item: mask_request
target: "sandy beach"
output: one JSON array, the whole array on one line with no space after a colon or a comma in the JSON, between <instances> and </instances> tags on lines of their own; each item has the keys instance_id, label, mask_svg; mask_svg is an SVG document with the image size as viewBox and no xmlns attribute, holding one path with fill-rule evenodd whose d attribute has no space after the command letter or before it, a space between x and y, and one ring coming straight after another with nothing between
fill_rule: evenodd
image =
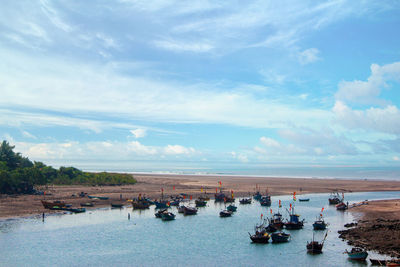
<instances>
[{"instance_id":1,"label":"sandy beach","mask_svg":"<svg viewBox=\"0 0 400 267\"><path fill-rule=\"evenodd\" d=\"M235 176L208 176L186 175L165 175L133 174L138 181L136 185L114 186L50 186L43 188L49 195L44 196L22 195L16 196L0 195L0 219L30 216L44 213L55 212L44 209L40 201L44 199L49 200L62 200L77 207L84 202L88 202L89 198L82 198L77 195L82 191L91 195L106 196L110 198L109 200L97 200L94 208L108 206L113 202L119 202L122 194L122 201L136 197L140 194L145 194L150 197L155 198L160 198L162 187L165 195L176 195L182 193L187 193L195 197L202 194L201 189L212 196L219 186L218 181L222 181L222 190L227 191L233 190L236 197L247 196L253 193L256 185L263 191L267 189L271 195L284 195L291 194L296 191L297 195L309 193L323 193L335 191L346 192L381 191L400 191L400 182L396 181L367 180L320 179L255 177ZM356 208L361 212L365 212L361 209L369 209L373 206ZM377 207L377 211L381 210Z\"/></svg>"}]
</instances>

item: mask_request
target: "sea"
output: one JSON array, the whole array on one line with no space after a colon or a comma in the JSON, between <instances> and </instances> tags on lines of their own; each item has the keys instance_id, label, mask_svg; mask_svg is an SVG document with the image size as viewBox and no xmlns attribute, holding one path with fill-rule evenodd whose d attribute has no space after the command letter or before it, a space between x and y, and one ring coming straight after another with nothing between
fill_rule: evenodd
<instances>
[{"instance_id":1,"label":"sea","mask_svg":"<svg viewBox=\"0 0 400 267\"><path fill-rule=\"evenodd\" d=\"M185 216L178 214L175 207L170 210L177 215L174 221L165 221L155 218L154 206L147 210L133 210L130 206L119 209L101 208L78 214L68 214L46 215L43 222L41 216L37 217L0 220L0 266L214 266L366 266L369 262L361 263L349 261L343 252L352 248L338 237L338 230L344 229L343 225L356 219L357 214L339 211L328 204L329 194L306 194L300 198L310 198L309 202L294 201L292 196L272 196L272 207L263 207L256 201L249 205L240 205L237 198L235 203L238 209L232 217L220 218L218 213L226 207L223 203L216 203L212 200L203 208L199 208L198 214L193 216ZM283 230L291 234L291 242L279 244L252 244L248 234L254 232L254 226L261 222L261 218L269 217L272 213L280 211L287 219L290 203L305 222L303 230ZM368 200L400 198L400 192L358 192L345 194L345 201L352 203ZM327 232L327 237L325 241L322 255L311 255L306 252L306 242L313 240L321 241ZM314 231L311 224L322 211L325 221L329 223L328 231ZM370 257L385 258L370 250ZM282 208L277 207L280 199L282 203ZM186 204L195 205L191 202Z\"/></svg>"}]
</instances>

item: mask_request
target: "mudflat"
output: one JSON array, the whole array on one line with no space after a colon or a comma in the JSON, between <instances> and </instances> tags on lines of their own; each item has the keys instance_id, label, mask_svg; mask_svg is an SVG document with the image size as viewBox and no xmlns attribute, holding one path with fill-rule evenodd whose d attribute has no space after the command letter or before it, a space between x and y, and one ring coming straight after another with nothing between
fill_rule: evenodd
<instances>
[{"instance_id":1,"label":"mudflat","mask_svg":"<svg viewBox=\"0 0 400 267\"><path fill-rule=\"evenodd\" d=\"M221 181L223 191L234 192L235 197L248 196L254 193L256 186L262 191L268 190L271 195L284 195L296 193L298 195L309 193L318 193L331 192L336 190L342 192L385 191L400 191L400 181L372 180L317 179L315 178L284 178L262 177L237 176L174 175L160 174L132 174L139 182L133 185L109 186L48 186L42 189L46 191L47 195L43 196L25 195L11 196L7 195L0 195L0 218L8 218L34 215L52 212L43 208L40 200L61 200L71 204L76 207L83 203L91 201L86 197L82 198L78 196L80 192L84 192L90 195L109 197L109 200L94 200L95 207L109 206L112 202L123 202L141 194L153 198L160 198L162 188L164 195L176 195L182 193L186 193L195 197L201 194L207 193L212 197L216 190L220 188L219 181Z\"/></svg>"}]
</instances>

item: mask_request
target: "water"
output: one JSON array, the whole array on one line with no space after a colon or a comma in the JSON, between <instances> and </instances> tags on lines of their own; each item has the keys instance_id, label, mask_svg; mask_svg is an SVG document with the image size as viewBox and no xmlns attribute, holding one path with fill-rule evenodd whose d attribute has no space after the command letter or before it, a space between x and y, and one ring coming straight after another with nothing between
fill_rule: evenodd
<instances>
[{"instance_id":1,"label":"water","mask_svg":"<svg viewBox=\"0 0 400 267\"><path fill-rule=\"evenodd\" d=\"M41 218L32 218L0 221L0 266L55 266L108 266L112 265L129 266L256 266L359 266L359 263L349 262L343 252L348 246L338 238L337 230L343 229L343 224L354 220L352 213L336 211L334 207L327 205L328 194L309 194L300 197L310 198L310 202L295 202L296 212L307 220L303 230L289 231L293 238L289 243L279 244L252 244L247 232L253 232L254 224L260 221L260 214L270 215L270 208L260 206L258 202L248 205L238 205L238 210L231 218L219 218L218 213L224 208L224 204L216 204L212 201L204 208L199 209L198 215L185 217L179 213L174 221L164 222L154 217L154 209L142 211L133 211L129 208L121 209L101 209L81 214L72 214L47 216L43 224ZM325 220L330 223L328 235L322 255L310 255L306 253L305 246L315 232L315 240L322 240L324 233L312 231L312 224L322 207L325 207L324 214ZM370 192L346 194L346 200L351 203L365 200L399 198L400 192ZM278 199L282 200L283 207L288 207L292 196L273 196L272 211L277 211ZM287 212L282 208L281 212L287 218ZM132 215L128 221L128 213ZM174 207L172 212L177 213Z\"/></svg>"}]
</instances>

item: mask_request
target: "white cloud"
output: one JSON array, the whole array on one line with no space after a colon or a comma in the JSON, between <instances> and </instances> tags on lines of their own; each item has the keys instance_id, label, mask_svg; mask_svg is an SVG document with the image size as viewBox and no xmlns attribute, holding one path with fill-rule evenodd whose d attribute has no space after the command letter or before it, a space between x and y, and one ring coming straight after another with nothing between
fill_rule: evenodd
<instances>
[{"instance_id":1,"label":"white cloud","mask_svg":"<svg viewBox=\"0 0 400 267\"><path fill-rule=\"evenodd\" d=\"M397 156L393 156L392 160L393 159L395 161L400 161L400 158Z\"/></svg>"},{"instance_id":2,"label":"white cloud","mask_svg":"<svg viewBox=\"0 0 400 267\"><path fill-rule=\"evenodd\" d=\"M208 52L213 49L213 46L207 43L195 42L189 43L191 42L173 40L175 41L169 40L170 41L164 40L160 40L158 41L154 41L154 45L157 47L164 49L169 50L176 52L192 52L201 53Z\"/></svg>"},{"instance_id":3,"label":"white cloud","mask_svg":"<svg viewBox=\"0 0 400 267\"><path fill-rule=\"evenodd\" d=\"M370 130L378 132L394 134L400 134L400 110L395 106L389 105L384 108L376 108L372 107L365 110L354 110L341 101L336 101L336 102L333 108L333 111L335 115L335 121L340 124L350 129L361 129Z\"/></svg>"},{"instance_id":4,"label":"white cloud","mask_svg":"<svg viewBox=\"0 0 400 267\"><path fill-rule=\"evenodd\" d=\"M25 137L33 139L37 139L38 138L27 131L22 131L22 135Z\"/></svg>"},{"instance_id":5,"label":"white cloud","mask_svg":"<svg viewBox=\"0 0 400 267\"><path fill-rule=\"evenodd\" d=\"M174 155L187 154L187 155L195 153L195 149L190 147L191 148L187 148L180 145L167 145L164 149L165 154L170 155Z\"/></svg>"},{"instance_id":6,"label":"white cloud","mask_svg":"<svg viewBox=\"0 0 400 267\"><path fill-rule=\"evenodd\" d=\"M136 138L142 138L146 136L147 132L147 130L143 128L137 128L139 129L131 130L130 131L135 137Z\"/></svg>"},{"instance_id":7,"label":"white cloud","mask_svg":"<svg viewBox=\"0 0 400 267\"><path fill-rule=\"evenodd\" d=\"M353 103L366 104L377 104L382 105L387 102L379 98L381 93L382 89L388 87L387 81L400 81L400 62L393 63L381 66L374 64L371 65L371 74L367 80L368 81L363 81L357 80L349 82L350 81L344 81L339 84L339 90L335 95L336 99L341 101Z\"/></svg>"},{"instance_id":8,"label":"white cloud","mask_svg":"<svg viewBox=\"0 0 400 267\"><path fill-rule=\"evenodd\" d=\"M261 144L262 142L265 146L269 147L278 148L280 147L280 143L277 141L271 138L266 137L262 137L260 138Z\"/></svg>"},{"instance_id":9,"label":"white cloud","mask_svg":"<svg viewBox=\"0 0 400 267\"><path fill-rule=\"evenodd\" d=\"M321 59L319 56L320 52L318 49L314 48L309 48L299 53L299 60L300 64L304 65L317 61Z\"/></svg>"}]
</instances>

